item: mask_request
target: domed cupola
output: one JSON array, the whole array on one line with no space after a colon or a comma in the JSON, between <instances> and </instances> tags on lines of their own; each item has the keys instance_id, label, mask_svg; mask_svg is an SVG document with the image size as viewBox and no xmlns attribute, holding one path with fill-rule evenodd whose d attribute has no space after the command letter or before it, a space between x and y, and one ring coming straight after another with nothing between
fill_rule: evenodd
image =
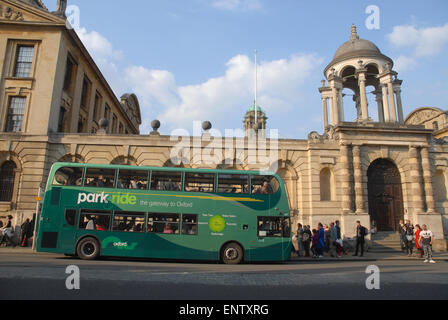
<instances>
[{"instance_id":1,"label":"domed cupola","mask_svg":"<svg viewBox=\"0 0 448 320\"><path fill-rule=\"evenodd\" d=\"M325 128L330 125L335 126L345 121L342 90L347 89L353 90L353 98L357 111L357 117L353 122L366 123L375 121L369 115L367 94L366 87L373 87L372 92L375 96L378 107L378 122L397 122L403 125L404 121L400 94L402 81L397 79L397 73L392 70L394 65L393 60L383 54L375 44L367 40L360 39L357 33L356 26L352 25L350 40L341 45L336 52L333 59L324 71L325 78L322 82L322 86L319 90L322 96ZM328 112L328 101L331 105Z\"/></svg>"}]
</instances>

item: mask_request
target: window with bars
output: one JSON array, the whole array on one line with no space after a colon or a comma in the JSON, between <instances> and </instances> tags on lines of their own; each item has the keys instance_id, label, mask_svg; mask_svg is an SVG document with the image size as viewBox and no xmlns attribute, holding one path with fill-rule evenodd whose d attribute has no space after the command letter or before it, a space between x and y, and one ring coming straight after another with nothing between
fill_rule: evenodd
<instances>
[{"instance_id":1,"label":"window with bars","mask_svg":"<svg viewBox=\"0 0 448 320\"><path fill-rule=\"evenodd\" d=\"M12 200L14 188L15 178L15 172L17 167L13 161L5 161L0 168L0 201L5 202L9 202Z\"/></svg>"},{"instance_id":2,"label":"window with bars","mask_svg":"<svg viewBox=\"0 0 448 320\"><path fill-rule=\"evenodd\" d=\"M21 78L27 78L31 76L31 72L34 55L34 46L18 46L17 49L16 61L15 68L14 77Z\"/></svg>"},{"instance_id":3,"label":"window with bars","mask_svg":"<svg viewBox=\"0 0 448 320\"><path fill-rule=\"evenodd\" d=\"M26 104L26 97L12 97L10 100L6 124L5 132L18 132L22 131L22 128L25 110Z\"/></svg>"}]
</instances>

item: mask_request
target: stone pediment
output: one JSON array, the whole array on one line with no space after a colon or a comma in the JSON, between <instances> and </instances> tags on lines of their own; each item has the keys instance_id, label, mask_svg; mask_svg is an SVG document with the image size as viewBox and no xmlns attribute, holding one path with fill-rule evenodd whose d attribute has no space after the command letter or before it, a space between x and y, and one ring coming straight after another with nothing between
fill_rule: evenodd
<instances>
[{"instance_id":1,"label":"stone pediment","mask_svg":"<svg viewBox=\"0 0 448 320\"><path fill-rule=\"evenodd\" d=\"M420 125L441 115L445 113L444 111L437 108L425 107L427 108L421 108L416 110L409 115L405 122L406 124L411 125Z\"/></svg>"},{"instance_id":2,"label":"stone pediment","mask_svg":"<svg viewBox=\"0 0 448 320\"><path fill-rule=\"evenodd\" d=\"M49 23L53 24L56 23L60 24L61 23L65 24L65 19L57 16L49 12L48 11L41 1L35 0L20 1L18 0L0 0L0 23L7 22L26 22Z\"/></svg>"}]
</instances>

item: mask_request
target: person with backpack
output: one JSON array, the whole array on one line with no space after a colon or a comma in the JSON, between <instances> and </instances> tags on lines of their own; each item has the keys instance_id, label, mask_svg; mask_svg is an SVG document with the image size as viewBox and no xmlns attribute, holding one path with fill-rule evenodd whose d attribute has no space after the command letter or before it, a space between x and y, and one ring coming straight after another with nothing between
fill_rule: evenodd
<instances>
[{"instance_id":1,"label":"person with backpack","mask_svg":"<svg viewBox=\"0 0 448 320\"><path fill-rule=\"evenodd\" d=\"M299 257L303 256L303 235L304 231L303 227L301 223L299 223L298 226L297 233L296 238L297 236L298 248L297 252Z\"/></svg>"},{"instance_id":2,"label":"person with backpack","mask_svg":"<svg viewBox=\"0 0 448 320\"><path fill-rule=\"evenodd\" d=\"M365 237L368 233L367 229L363 226L362 226L360 221L357 221L356 234L356 250L354 255L352 256L358 256L359 248L360 246L361 248L360 257L363 257L364 253Z\"/></svg>"},{"instance_id":3,"label":"person with backpack","mask_svg":"<svg viewBox=\"0 0 448 320\"><path fill-rule=\"evenodd\" d=\"M414 233L414 228L412 224L411 225L410 220L406 220L406 222L404 226L403 227L404 237L403 241L404 240L406 251L409 257L411 257L413 253L413 249Z\"/></svg>"},{"instance_id":4,"label":"person with backpack","mask_svg":"<svg viewBox=\"0 0 448 320\"><path fill-rule=\"evenodd\" d=\"M304 229L302 237L302 246L304 250L305 256L306 257L310 257L310 245L312 237L312 232L311 234L310 226L304 226Z\"/></svg>"}]
</instances>

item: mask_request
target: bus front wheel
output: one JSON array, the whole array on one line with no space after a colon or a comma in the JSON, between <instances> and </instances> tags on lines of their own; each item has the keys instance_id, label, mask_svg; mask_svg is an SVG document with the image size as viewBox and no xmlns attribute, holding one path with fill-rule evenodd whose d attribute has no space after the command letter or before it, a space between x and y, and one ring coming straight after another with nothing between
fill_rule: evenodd
<instances>
[{"instance_id":1,"label":"bus front wheel","mask_svg":"<svg viewBox=\"0 0 448 320\"><path fill-rule=\"evenodd\" d=\"M222 262L225 264L240 264L243 260L243 250L241 246L239 244L235 243L229 243L223 248L221 256Z\"/></svg>"},{"instance_id":2,"label":"bus front wheel","mask_svg":"<svg viewBox=\"0 0 448 320\"><path fill-rule=\"evenodd\" d=\"M99 244L97 240L95 238L87 237L89 238L85 238L80 241L77 247L77 253L80 258L84 260L94 260L99 257L100 249Z\"/></svg>"}]
</instances>

